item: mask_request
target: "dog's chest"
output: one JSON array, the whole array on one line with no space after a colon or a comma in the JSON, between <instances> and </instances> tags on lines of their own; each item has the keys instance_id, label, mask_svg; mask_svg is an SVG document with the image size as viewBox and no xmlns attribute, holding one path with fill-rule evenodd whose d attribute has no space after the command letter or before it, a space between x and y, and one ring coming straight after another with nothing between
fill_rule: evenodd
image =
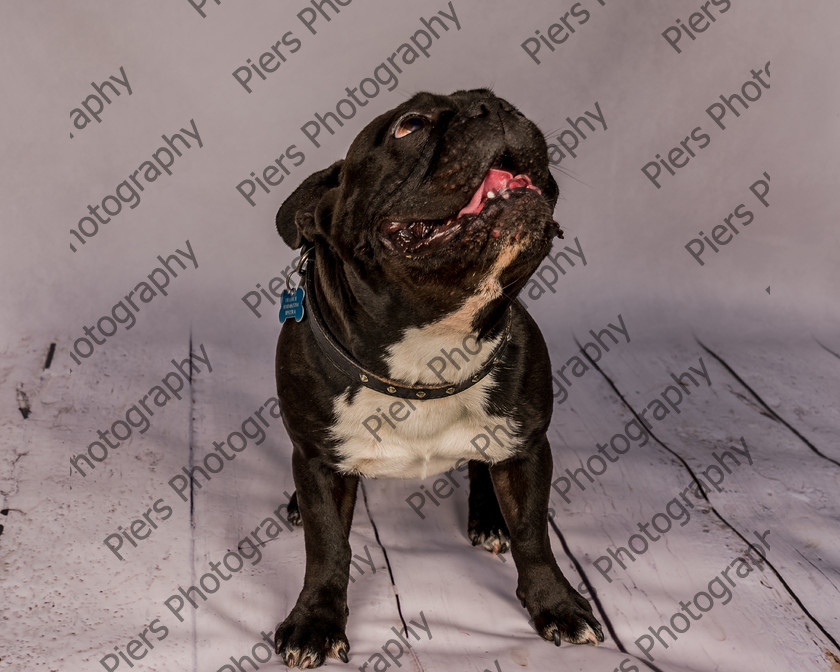
<instances>
[{"instance_id":1,"label":"dog's chest","mask_svg":"<svg viewBox=\"0 0 840 672\"><path fill-rule=\"evenodd\" d=\"M349 401L347 392L336 400L334 406L336 421L330 433L337 440L338 468L343 472L375 477L423 478L451 469L461 460L500 461L511 456L519 443L514 422L502 416L491 414L485 409L487 394L496 383L493 371L476 384L450 397L427 400L398 399L363 387ZM497 343L483 343L480 351L474 341L455 345L464 354L454 351L451 336L436 325L412 331L389 351L389 368L393 378L427 383L458 382L477 371ZM450 355L441 365L442 350Z\"/></svg>"},{"instance_id":2,"label":"dog's chest","mask_svg":"<svg viewBox=\"0 0 840 672\"><path fill-rule=\"evenodd\" d=\"M451 469L461 458L495 462L509 457L517 443L513 424L502 417L489 414L483 408L483 399L490 382L489 376L477 384L453 397L422 401L395 399L364 387L349 404L345 395L335 403L338 420L332 429L333 436L338 439L339 469L343 472L375 477L423 478Z\"/></svg>"}]
</instances>

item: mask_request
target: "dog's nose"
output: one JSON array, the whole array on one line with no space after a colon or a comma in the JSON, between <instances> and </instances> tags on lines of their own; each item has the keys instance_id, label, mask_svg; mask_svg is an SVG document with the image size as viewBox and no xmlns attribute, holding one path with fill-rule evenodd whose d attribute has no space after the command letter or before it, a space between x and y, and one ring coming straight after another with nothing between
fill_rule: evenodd
<instances>
[{"instance_id":1,"label":"dog's nose","mask_svg":"<svg viewBox=\"0 0 840 672\"><path fill-rule=\"evenodd\" d=\"M472 103L465 113L468 118L477 118L486 116L490 114L493 106L488 100L479 100Z\"/></svg>"}]
</instances>

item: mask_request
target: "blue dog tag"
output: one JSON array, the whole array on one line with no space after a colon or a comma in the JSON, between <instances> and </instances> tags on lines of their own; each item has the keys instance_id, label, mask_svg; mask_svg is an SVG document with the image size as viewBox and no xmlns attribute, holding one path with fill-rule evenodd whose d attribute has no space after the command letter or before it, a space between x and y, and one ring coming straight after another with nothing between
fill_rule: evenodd
<instances>
[{"instance_id":1,"label":"blue dog tag","mask_svg":"<svg viewBox=\"0 0 840 672\"><path fill-rule=\"evenodd\" d=\"M281 302L279 314L279 320L282 324L288 319L293 317L296 321L300 322L303 318L304 314L304 301L305 291L300 287L292 291L288 289L283 290L281 297Z\"/></svg>"}]
</instances>

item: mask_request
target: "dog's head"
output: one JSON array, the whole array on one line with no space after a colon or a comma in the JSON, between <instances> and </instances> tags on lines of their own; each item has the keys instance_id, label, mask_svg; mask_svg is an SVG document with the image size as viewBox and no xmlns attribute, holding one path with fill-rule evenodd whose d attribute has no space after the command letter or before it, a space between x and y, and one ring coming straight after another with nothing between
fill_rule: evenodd
<instances>
[{"instance_id":1,"label":"dog's head","mask_svg":"<svg viewBox=\"0 0 840 672\"><path fill-rule=\"evenodd\" d=\"M318 256L333 256L332 262L347 276L350 292L385 294L400 302L409 301L425 313L446 311L479 294L489 301L513 298L546 255L559 228L551 217L559 190L549 171L547 148L541 131L513 106L484 88L445 96L421 93L372 121L354 140L345 159L307 178L281 206L276 219L278 232L293 249L307 243L315 245Z\"/></svg>"}]
</instances>

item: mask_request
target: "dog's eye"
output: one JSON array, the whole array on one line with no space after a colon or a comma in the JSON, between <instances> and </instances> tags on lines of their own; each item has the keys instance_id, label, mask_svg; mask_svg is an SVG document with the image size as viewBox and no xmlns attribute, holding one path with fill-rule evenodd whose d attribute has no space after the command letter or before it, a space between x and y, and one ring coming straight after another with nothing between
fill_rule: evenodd
<instances>
[{"instance_id":1,"label":"dog's eye","mask_svg":"<svg viewBox=\"0 0 840 672\"><path fill-rule=\"evenodd\" d=\"M424 116L415 114L410 114L400 120L395 127L393 134L395 138L401 138L409 134L422 129L431 124L431 120Z\"/></svg>"}]
</instances>

